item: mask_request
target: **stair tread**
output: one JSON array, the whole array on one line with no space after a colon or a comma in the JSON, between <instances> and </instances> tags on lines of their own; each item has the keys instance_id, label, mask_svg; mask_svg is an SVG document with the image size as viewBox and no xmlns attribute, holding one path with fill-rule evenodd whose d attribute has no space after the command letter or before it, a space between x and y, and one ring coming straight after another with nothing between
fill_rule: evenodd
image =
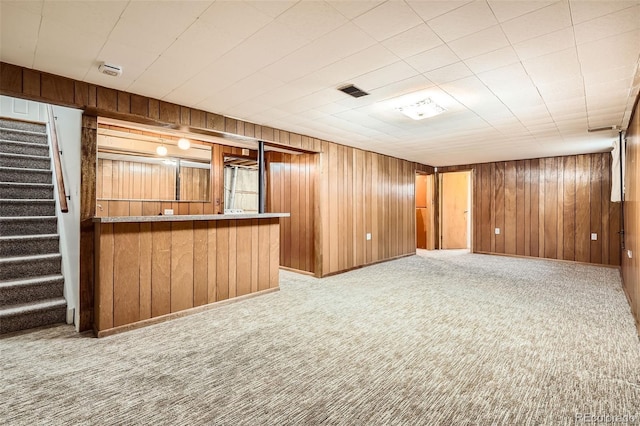
<instances>
[{"instance_id":1,"label":"stair tread","mask_svg":"<svg viewBox=\"0 0 640 426\"><path fill-rule=\"evenodd\" d=\"M13 221L33 221L50 220L54 220L58 218L55 216L3 216L5 217L0 216L0 221L6 221L4 222Z\"/></svg>"},{"instance_id":2,"label":"stair tread","mask_svg":"<svg viewBox=\"0 0 640 426\"><path fill-rule=\"evenodd\" d=\"M38 169L30 168L14 167L0 166L0 171L4 170L7 171L17 171L33 173L35 172L40 173L46 173L50 174L52 170L48 169ZM47 158L49 157L44 157Z\"/></svg>"},{"instance_id":3,"label":"stair tread","mask_svg":"<svg viewBox=\"0 0 640 426\"><path fill-rule=\"evenodd\" d=\"M0 264L5 263L25 261L44 260L48 259L61 258L61 253L50 253L48 254L27 255L25 256L4 257L0 257Z\"/></svg>"},{"instance_id":4,"label":"stair tread","mask_svg":"<svg viewBox=\"0 0 640 426\"><path fill-rule=\"evenodd\" d=\"M53 188L53 184L43 183L36 183L14 182L4 182L0 181L0 186L8 186L21 187L23 186L39 188Z\"/></svg>"},{"instance_id":5,"label":"stair tread","mask_svg":"<svg viewBox=\"0 0 640 426\"><path fill-rule=\"evenodd\" d=\"M0 308L0 317L7 317L19 314L33 312L55 308L59 308L66 307L66 301L63 296L56 298L33 301L26 303L5 306Z\"/></svg>"},{"instance_id":6,"label":"stair tread","mask_svg":"<svg viewBox=\"0 0 640 426\"><path fill-rule=\"evenodd\" d=\"M41 143L24 141L17 140L3 139L0 138L0 144L3 143L19 144L23 145L27 145L37 147L49 146Z\"/></svg>"},{"instance_id":7,"label":"stair tread","mask_svg":"<svg viewBox=\"0 0 640 426\"><path fill-rule=\"evenodd\" d=\"M0 281L0 289L5 288L12 287L27 286L40 283L47 282L55 282L60 280L64 280L63 275L59 274L52 275L44 275L35 277L23 278Z\"/></svg>"},{"instance_id":8,"label":"stair tread","mask_svg":"<svg viewBox=\"0 0 640 426\"><path fill-rule=\"evenodd\" d=\"M50 199L0 199L0 203L37 203L51 203L56 201L52 198Z\"/></svg>"},{"instance_id":9,"label":"stair tread","mask_svg":"<svg viewBox=\"0 0 640 426\"><path fill-rule=\"evenodd\" d=\"M27 154L6 153L0 153L0 156L10 157L21 158L26 158L42 160L48 160L51 158L48 156L43 156Z\"/></svg>"},{"instance_id":10,"label":"stair tread","mask_svg":"<svg viewBox=\"0 0 640 426\"><path fill-rule=\"evenodd\" d=\"M36 135L40 136L43 135L47 135L46 130L41 132L34 131L28 130L18 129L6 127L4 127L0 125L0 130L3 130L12 132L16 132L26 134Z\"/></svg>"},{"instance_id":11,"label":"stair tread","mask_svg":"<svg viewBox=\"0 0 640 426\"><path fill-rule=\"evenodd\" d=\"M29 240L48 239L52 239L59 238L59 234L32 234L28 235L24 235L6 236L0 236L0 242L4 241L13 240Z\"/></svg>"}]
</instances>

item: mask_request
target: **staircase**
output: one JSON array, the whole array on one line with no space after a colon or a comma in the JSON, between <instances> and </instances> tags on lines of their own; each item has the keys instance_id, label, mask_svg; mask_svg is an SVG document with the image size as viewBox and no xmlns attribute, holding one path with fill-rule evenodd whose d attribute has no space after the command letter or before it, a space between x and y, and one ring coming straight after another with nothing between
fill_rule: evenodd
<instances>
[{"instance_id":1,"label":"staircase","mask_svg":"<svg viewBox=\"0 0 640 426\"><path fill-rule=\"evenodd\" d=\"M63 296L64 279L61 273L61 258L51 171L46 125L0 118L0 334L56 323L63 323L66 319L66 302Z\"/></svg>"}]
</instances>

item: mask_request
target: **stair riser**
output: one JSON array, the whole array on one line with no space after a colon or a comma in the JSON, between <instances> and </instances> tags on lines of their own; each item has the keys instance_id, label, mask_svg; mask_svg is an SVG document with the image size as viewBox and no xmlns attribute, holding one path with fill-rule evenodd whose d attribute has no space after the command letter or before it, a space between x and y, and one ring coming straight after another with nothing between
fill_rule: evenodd
<instances>
[{"instance_id":1,"label":"stair riser","mask_svg":"<svg viewBox=\"0 0 640 426\"><path fill-rule=\"evenodd\" d=\"M63 297L64 285L64 280L61 278L54 282L36 283L26 286L19 286L3 289L0 292L0 306L7 305L28 303L32 301L55 298L59 297Z\"/></svg>"},{"instance_id":2,"label":"stair riser","mask_svg":"<svg viewBox=\"0 0 640 426\"><path fill-rule=\"evenodd\" d=\"M30 123L19 121L10 120L4 119L0 119L0 128L11 129L24 130L34 132L46 133L46 126L43 124Z\"/></svg>"},{"instance_id":3,"label":"stair riser","mask_svg":"<svg viewBox=\"0 0 640 426\"><path fill-rule=\"evenodd\" d=\"M0 322L0 334L2 334L42 326L66 322L66 307L57 307L57 308L31 313L26 313L4 318Z\"/></svg>"},{"instance_id":4,"label":"stair riser","mask_svg":"<svg viewBox=\"0 0 640 426\"><path fill-rule=\"evenodd\" d=\"M48 219L46 220L35 221L31 220L27 221L22 221L0 222L0 236L32 235L47 234L53 234L57 233L57 219Z\"/></svg>"},{"instance_id":5,"label":"stair riser","mask_svg":"<svg viewBox=\"0 0 640 426\"><path fill-rule=\"evenodd\" d=\"M26 142L37 143L45 145L48 143L46 134L35 134L18 132L7 129L0 129L0 139L4 140L19 141Z\"/></svg>"},{"instance_id":6,"label":"stair riser","mask_svg":"<svg viewBox=\"0 0 640 426\"><path fill-rule=\"evenodd\" d=\"M33 204L28 201L22 202L15 202L4 202L0 203L0 216L55 216L55 202Z\"/></svg>"},{"instance_id":7,"label":"stair riser","mask_svg":"<svg viewBox=\"0 0 640 426\"><path fill-rule=\"evenodd\" d=\"M0 184L0 199L53 199L53 187L31 187L9 186L4 186Z\"/></svg>"},{"instance_id":8,"label":"stair riser","mask_svg":"<svg viewBox=\"0 0 640 426\"><path fill-rule=\"evenodd\" d=\"M5 170L0 169L0 182L29 183L43 183L52 184L52 174L50 170L45 170L36 172L23 170Z\"/></svg>"},{"instance_id":9,"label":"stair riser","mask_svg":"<svg viewBox=\"0 0 640 426\"><path fill-rule=\"evenodd\" d=\"M0 141L0 153L29 155L44 156L49 156L49 150L47 146L43 145L23 144L25 143L14 142Z\"/></svg>"},{"instance_id":10,"label":"stair riser","mask_svg":"<svg viewBox=\"0 0 640 426\"><path fill-rule=\"evenodd\" d=\"M27 260L5 262L0 263L0 280L7 280L32 277L47 275L55 275L61 273L61 262L59 257L49 259Z\"/></svg>"},{"instance_id":11,"label":"stair riser","mask_svg":"<svg viewBox=\"0 0 640 426\"><path fill-rule=\"evenodd\" d=\"M58 238L49 238L45 239L40 238L36 239L28 239L30 240L19 239L0 242L0 257L7 257L22 256L57 253L59 252L59 242Z\"/></svg>"},{"instance_id":12,"label":"stair riser","mask_svg":"<svg viewBox=\"0 0 640 426\"><path fill-rule=\"evenodd\" d=\"M33 169L50 170L50 159L46 157L44 158L21 157L17 157L6 155L0 154L0 167L27 168Z\"/></svg>"}]
</instances>

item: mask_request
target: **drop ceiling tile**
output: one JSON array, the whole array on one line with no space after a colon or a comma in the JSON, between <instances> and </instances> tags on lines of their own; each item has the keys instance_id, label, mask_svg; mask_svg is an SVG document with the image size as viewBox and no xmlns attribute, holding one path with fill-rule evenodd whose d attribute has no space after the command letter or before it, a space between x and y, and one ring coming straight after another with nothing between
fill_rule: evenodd
<instances>
[{"instance_id":1,"label":"drop ceiling tile","mask_svg":"<svg viewBox=\"0 0 640 426\"><path fill-rule=\"evenodd\" d=\"M578 46L578 56L584 73L587 74L595 73L627 66L636 63L640 50L640 31L636 30L604 39L579 45Z\"/></svg>"},{"instance_id":2,"label":"drop ceiling tile","mask_svg":"<svg viewBox=\"0 0 640 426\"><path fill-rule=\"evenodd\" d=\"M267 1L261 0L252 0L250 1L244 1L249 5L259 10L263 13L273 18L277 17L294 5L299 1L297 0L271 0Z\"/></svg>"},{"instance_id":3,"label":"drop ceiling tile","mask_svg":"<svg viewBox=\"0 0 640 426\"><path fill-rule=\"evenodd\" d=\"M248 58L246 62L251 64L255 68L263 68L293 53L307 44L306 40L292 31L285 27L277 25L275 22L264 27L237 46L236 45L230 53L242 57Z\"/></svg>"},{"instance_id":4,"label":"drop ceiling tile","mask_svg":"<svg viewBox=\"0 0 640 426\"><path fill-rule=\"evenodd\" d=\"M234 106L254 98L266 92L274 90L284 85L284 83L278 80L272 78L262 73L257 72L225 88L220 91L216 92L214 96L227 100L227 105Z\"/></svg>"},{"instance_id":5,"label":"drop ceiling tile","mask_svg":"<svg viewBox=\"0 0 640 426\"><path fill-rule=\"evenodd\" d=\"M461 59L465 59L473 57L499 49L508 46L510 44L503 32L501 26L497 25L448 43L448 45Z\"/></svg>"},{"instance_id":6,"label":"drop ceiling tile","mask_svg":"<svg viewBox=\"0 0 640 426\"><path fill-rule=\"evenodd\" d=\"M316 70L369 47L375 44L374 40L353 24L349 23L321 37L264 69L274 78L280 79L285 82L290 82L312 73Z\"/></svg>"},{"instance_id":7,"label":"drop ceiling tile","mask_svg":"<svg viewBox=\"0 0 640 426\"><path fill-rule=\"evenodd\" d=\"M4 7L8 6L12 8L18 8L24 11L30 12L39 15L41 15L44 3L44 0L36 0L26 1L22 0L12 1L3 0L0 4L0 12L3 12Z\"/></svg>"},{"instance_id":8,"label":"drop ceiling tile","mask_svg":"<svg viewBox=\"0 0 640 426\"><path fill-rule=\"evenodd\" d=\"M386 0L332 0L326 2L329 4L341 13L348 19L353 19L361 15L383 3Z\"/></svg>"},{"instance_id":9,"label":"drop ceiling tile","mask_svg":"<svg viewBox=\"0 0 640 426\"><path fill-rule=\"evenodd\" d=\"M122 76L116 78L100 73L97 66L91 67L85 78L85 81L104 86L117 88L121 90L125 89L131 84L158 58L157 54L142 52L138 49L109 40L102 48L100 52L97 56L97 62L104 62L117 65L122 67L123 72Z\"/></svg>"},{"instance_id":10,"label":"drop ceiling tile","mask_svg":"<svg viewBox=\"0 0 640 426\"><path fill-rule=\"evenodd\" d=\"M489 0L489 5L496 16L499 22L504 22L542 8L554 3L554 1L515 1L493 0Z\"/></svg>"},{"instance_id":11,"label":"drop ceiling tile","mask_svg":"<svg viewBox=\"0 0 640 426\"><path fill-rule=\"evenodd\" d=\"M330 81L332 86L342 84L340 83L348 84L356 77L367 73L397 61L398 58L392 53L380 44L377 44L370 47L316 71L313 75L316 75L324 81ZM367 92L367 87L360 87Z\"/></svg>"},{"instance_id":12,"label":"drop ceiling tile","mask_svg":"<svg viewBox=\"0 0 640 426\"><path fill-rule=\"evenodd\" d=\"M415 69L407 64L403 61L399 61L367 73L354 78L353 80L353 84L368 91L374 90L387 85L413 77L419 74Z\"/></svg>"},{"instance_id":13,"label":"drop ceiling tile","mask_svg":"<svg viewBox=\"0 0 640 426\"><path fill-rule=\"evenodd\" d=\"M571 47L575 46L575 42L573 28L567 28L515 44L513 46L520 59L525 60L549 54L558 51L567 49Z\"/></svg>"},{"instance_id":14,"label":"drop ceiling tile","mask_svg":"<svg viewBox=\"0 0 640 426\"><path fill-rule=\"evenodd\" d=\"M434 48L443 44L442 40L425 24L423 23L383 41L382 44L391 51L401 58L406 58L427 50Z\"/></svg>"},{"instance_id":15,"label":"drop ceiling tile","mask_svg":"<svg viewBox=\"0 0 640 426\"><path fill-rule=\"evenodd\" d=\"M104 38L91 34L80 34L74 29L50 19L43 19L42 22L33 66L37 69L45 69L49 72L79 80L83 80L90 67L95 66L95 60L104 42Z\"/></svg>"},{"instance_id":16,"label":"drop ceiling tile","mask_svg":"<svg viewBox=\"0 0 640 426\"><path fill-rule=\"evenodd\" d=\"M405 2L389 1L378 6L353 20L353 22L368 34L378 41L384 40L408 30L422 23L421 19Z\"/></svg>"},{"instance_id":17,"label":"drop ceiling tile","mask_svg":"<svg viewBox=\"0 0 640 426\"><path fill-rule=\"evenodd\" d=\"M506 22L502 23L503 30L510 41L514 44L530 39L554 32L572 26L568 4L564 2L559 2L554 4L524 15Z\"/></svg>"},{"instance_id":18,"label":"drop ceiling tile","mask_svg":"<svg viewBox=\"0 0 640 426\"><path fill-rule=\"evenodd\" d=\"M464 60L465 64L475 73L477 74L510 65L519 63L521 61L511 46L503 48L488 53Z\"/></svg>"},{"instance_id":19,"label":"drop ceiling tile","mask_svg":"<svg viewBox=\"0 0 640 426\"><path fill-rule=\"evenodd\" d=\"M455 1L451 0L444 1L432 0L427 1L421 0L408 0L407 2L412 9L425 21L427 21L470 3L472 0Z\"/></svg>"},{"instance_id":20,"label":"drop ceiling tile","mask_svg":"<svg viewBox=\"0 0 640 426\"><path fill-rule=\"evenodd\" d=\"M108 36L115 26L128 3L127 1L90 2L74 1L45 1L42 11L43 17L65 23L69 26L84 34L95 34L104 37Z\"/></svg>"},{"instance_id":21,"label":"drop ceiling tile","mask_svg":"<svg viewBox=\"0 0 640 426\"><path fill-rule=\"evenodd\" d=\"M527 72L535 84L547 84L563 80L581 78L581 73L580 64L578 60L577 53L575 48L571 48L566 50L535 58L524 61L522 63Z\"/></svg>"},{"instance_id":22,"label":"drop ceiling tile","mask_svg":"<svg viewBox=\"0 0 640 426\"><path fill-rule=\"evenodd\" d=\"M639 1L624 1L618 0L614 1L590 0L571 0L570 3L571 13L574 24L578 24L590 20L630 7L637 5Z\"/></svg>"},{"instance_id":23,"label":"drop ceiling tile","mask_svg":"<svg viewBox=\"0 0 640 426\"><path fill-rule=\"evenodd\" d=\"M164 56L174 58L175 60L182 61L188 60L196 64L203 63L207 64L212 62L230 50L241 42L224 31L205 25L202 21L198 20L181 34L168 49L161 53ZM215 43L210 42L215 39Z\"/></svg>"},{"instance_id":24,"label":"drop ceiling tile","mask_svg":"<svg viewBox=\"0 0 640 426\"><path fill-rule=\"evenodd\" d=\"M636 86L633 83L634 74L636 71L636 66L632 64L628 66L624 66L603 71L597 72L591 72L583 70L583 76L585 85L593 85L608 81L627 79L627 87Z\"/></svg>"},{"instance_id":25,"label":"drop ceiling tile","mask_svg":"<svg viewBox=\"0 0 640 426\"><path fill-rule=\"evenodd\" d=\"M447 45L443 45L428 51L406 58L406 62L420 72L425 72L458 62L459 58L455 54Z\"/></svg>"},{"instance_id":26,"label":"drop ceiling tile","mask_svg":"<svg viewBox=\"0 0 640 426\"><path fill-rule=\"evenodd\" d=\"M235 39L239 42L253 34L272 21L272 17L267 14L244 2L238 1L216 1L209 7L198 17L198 21L212 30L218 33L225 33Z\"/></svg>"},{"instance_id":27,"label":"drop ceiling tile","mask_svg":"<svg viewBox=\"0 0 640 426\"><path fill-rule=\"evenodd\" d=\"M134 93L139 93L147 95L155 92L157 97L161 99L193 77L199 70L193 71L188 63L175 61L173 59L161 56L138 77L127 89Z\"/></svg>"},{"instance_id":28,"label":"drop ceiling tile","mask_svg":"<svg viewBox=\"0 0 640 426\"><path fill-rule=\"evenodd\" d=\"M323 2L315 1L309 2L299 2L282 13L275 21L276 24L284 26L291 30L298 35L303 37L309 41L313 40L333 30L346 23L347 19L334 8Z\"/></svg>"},{"instance_id":29,"label":"drop ceiling tile","mask_svg":"<svg viewBox=\"0 0 640 426\"><path fill-rule=\"evenodd\" d=\"M41 19L40 15L32 12L28 9L14 7L12 3L7 4L3 2L0 6L0 58L2 61L31 68L33 64L37 43Z\"/></svg>"},{"instance_id":30,"label":"drop ceiling tile","mask_svg":"<svg viewBox=\"0 0 640 426\"><path fill-rule=\"evenodd\" d=\"M450 82L462 79L470 76L474 73L462 62L457 62L457 63L433 70L424 74L433 82L439 85Z\"/></svg>"},{"instance_id":31,"label":"drop ceiling tile","mask_svg":"<svg viewBox=\"0 0 640 426\"><path fill-rule=\"evenodd\" d=\"M578 77L545 84L538 84L537 87L545 102L556 102L565 99L583 98L585 96L584 89L584 84L582 78Z\"/></svg>"},{"instance_id":32,"label":"drop ceiling tile","mask_svg":"<svg viewBox=\"0 0 640 426\"><path fill-rule=\"evenodd\" d=\"M452 41L488 28L497 24L497 22L492 11L484 1L474 1L449 12L436 18L430 20L426 23L446 42Z\"/></svg>"},{"instance_id":33,"label":"drop ceiling tile","mask_svg":"<svg viewBox=\"0 0 640 426\"><path fill-rule=\"evenodd\" d=\"M186 26L191 25L210 4L206 2L130 2L122 14L109 37L114 41L136 47L151 53L161 53L174 42L177 37L185 30Z\"/></svg>"},{"instance_id":34,"label":"drop ceiling tile","mask_svg":"<svg viewBox=\"0 0 640 426\"><path fill-rule=\"evenodd\" d=\"M607 15L579 24L574 27L576 43L581 44L597 40L629 31L640 29L640 5L628 8L618 12Z\"/></svg>"}]
</instances>

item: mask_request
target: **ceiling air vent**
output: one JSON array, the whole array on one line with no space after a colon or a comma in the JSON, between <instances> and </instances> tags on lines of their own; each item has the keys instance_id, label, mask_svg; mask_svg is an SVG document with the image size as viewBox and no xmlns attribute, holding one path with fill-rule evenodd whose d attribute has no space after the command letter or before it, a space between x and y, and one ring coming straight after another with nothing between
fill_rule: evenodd
<instances>
[{"instance_id":1,"label":"ceiling air vent","mask_svg":"<svg viewBox=\"0 0 640 426\"><path fill-rule=\"evenodd\" d=\"M362 90L358 88L353 85L349 85L337 89L355 98L357 98L368 95L370 94Z\"/></svg>"}]
</instances>

